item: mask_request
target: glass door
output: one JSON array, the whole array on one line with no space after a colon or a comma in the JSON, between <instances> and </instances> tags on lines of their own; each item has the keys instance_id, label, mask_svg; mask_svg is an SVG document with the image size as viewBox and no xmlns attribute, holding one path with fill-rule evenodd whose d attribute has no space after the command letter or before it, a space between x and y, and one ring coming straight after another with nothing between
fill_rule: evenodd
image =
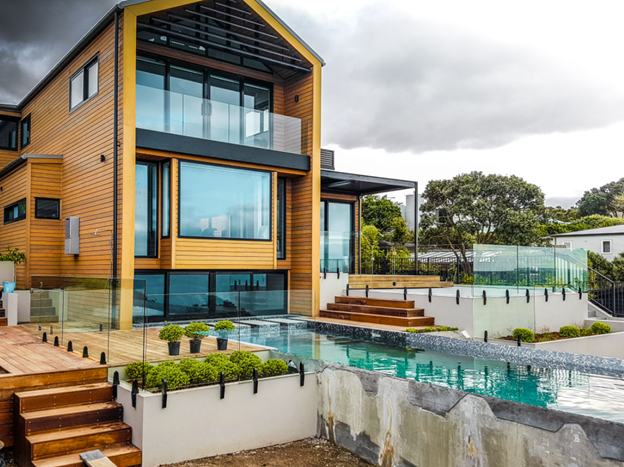
<instances>
[{"instance_id":1,"label":"glass door","mask_svg":"<svg viewBox=\"0 0 624 467\"><path fill-rule=\"evenodd\" d=\"M323 244L321 250L321 257L322 261L321 268L327 268L328 272L335 272L339 267L342 272L351 272L354 270L353 237L352 233L354 229L354 211L352 203L342 202L324 201L321 205L321 225L324 230L322 234Z\"/></svg>"}]
</instances>

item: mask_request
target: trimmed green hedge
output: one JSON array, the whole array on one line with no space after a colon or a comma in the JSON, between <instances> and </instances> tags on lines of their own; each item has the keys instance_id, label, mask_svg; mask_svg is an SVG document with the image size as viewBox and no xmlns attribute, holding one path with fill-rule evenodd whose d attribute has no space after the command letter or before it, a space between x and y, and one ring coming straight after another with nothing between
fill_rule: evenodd
<instances>
[{"instance_id":1,"label":"trimmed green hedge","mask_svg":"<svg viewBox=\"0 0 624 467\"><path fill-rule=\"evenodd\" d=\"M581 336L581 332L579 328L576 326L570 325L565 326L561 327L559 332L562 337L574 338L579 337Z\"/></svg>"},{"instance_id":2,"label":"trimmed green hedge","mask_svg":"<svg viewBox=\"0 0 624 467\"><path fill-rule=\"evenodd\" d=\"M240 376L244 378L251 378L253 374L253 368L260 368L262 364L262 360L255 353L247 351L234 351L230 356L230 361L238 366L240 370Z\"/></svg>"},{"instance_id":3,"label":"trimmed green hedge","mask_svg":"<svg viewBox=\"0 0 624 467\"><path fill-rule=\"evenodd\" d=\"M186 385L190 384L190 378L185 372L180 369L179 365L175 364L171 365L159 365L150 371L147 377L146 382L147 387L162 387L162 381L166 379L168 386L168 390L174 390Z\"/></svg>"},{"instance_id":4,"label":"trimmed green hedge","mask_svg":"<svg viewBox=\"0 0 624 467\"><path fill-rule=\"evenodd\" d=\"M522 342L531 343L535 342L535 335L533 331L529 329L523 328L516 328L513 332L513 337L517 340L519 336Z\"/></svg>"},{"instance_id":5,"label":"trimmed green hedge","mask_svg":"<svg viewBox=\"0 0 624 467\"><path fill-rule=\"evenodd\" d=\"M261 376L269 377L282 375L288 373L288 367L287 363L283 360L279 359L270 359L263 363L259 369L259 372Z\"/></svg>"},{"instance_id":6,"label":"trimmed green hedge","mask_svg":"<svg viewBox=\"0 0 624 467\"><path fill-rule=\"evenodd\" d=\"M142 379L144 373L146 376L155 366L148 362L133 362L125 368L125 373L127 378L131 380Z\"/></svg>"},{"instance_id":7,"label":"trimmed green hedge","mask_svg":"<svg viewBox=\"0 0 624 467\"><path fill-rule=\"evenodd\" d=\"M596 334L607 334L611 332L611 327L605 323L600 322L596 322L591 326L591 330Z\"/></svg>"}]
</instances>

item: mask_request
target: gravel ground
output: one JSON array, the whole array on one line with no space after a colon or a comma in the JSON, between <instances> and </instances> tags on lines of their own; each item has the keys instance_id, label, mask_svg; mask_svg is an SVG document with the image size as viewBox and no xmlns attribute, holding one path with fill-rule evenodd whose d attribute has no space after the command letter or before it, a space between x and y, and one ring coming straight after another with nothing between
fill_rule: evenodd
<instances>
[{"instance_id":1,"label":"gravel ground","mask_svg":"<svg viewBox=\"0 0 624 467\"><path fill-rule=\"evenodd\" d=\"M167 467L330 467L368 467L372 465L347 451L326 440L311 438L296 442L248 451L173 464Z\"/></svg>"}]
</instances>

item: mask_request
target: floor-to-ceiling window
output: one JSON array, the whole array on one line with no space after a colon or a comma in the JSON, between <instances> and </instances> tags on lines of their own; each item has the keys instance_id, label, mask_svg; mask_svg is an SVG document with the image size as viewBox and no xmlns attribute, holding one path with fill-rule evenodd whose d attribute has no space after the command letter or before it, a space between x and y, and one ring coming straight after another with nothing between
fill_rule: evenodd
<instances>
[{"instance_id":1,"label":"floor-to-ceiling window","mask_svg":"<svg viewBox=\"0 0 624 467\"><path fill-rule=\"evenodd\" d=\"M158 166L156 163L137 161L136 165L135 210L135 257L158 257L157 238L158 214Z\"/></svg>"},{"instance_id":2,"label":"floor-to-ceiling window","mask_svg":"<svg viewBox=\"0 0 624 467\"><path fill-rule=\"evenodd\" d=\"M335 272L338 267L345 272L354 272L354 205L350 202L331 201L326 200L321 202L321 269L325 268L329 271Z\"/></svg>"},{"instance_id":3,"label":"floor-to-ceiling window","mask_svg":"<svg viewBox=\"0 0 624 467\"><path fill-rule=\"evenodd\" d=\"M209 164L180 162L179 213L180 237L187 237L257 240L271 240L271 173L257 170L249 170Z\"/></svg>"}]
</instances>

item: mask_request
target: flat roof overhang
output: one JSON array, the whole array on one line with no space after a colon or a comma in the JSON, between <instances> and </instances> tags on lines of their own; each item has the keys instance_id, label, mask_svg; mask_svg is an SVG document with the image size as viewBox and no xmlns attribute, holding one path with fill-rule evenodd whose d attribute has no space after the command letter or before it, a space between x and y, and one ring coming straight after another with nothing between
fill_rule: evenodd
<instances>
[{"instance_id":1,"label":"flat roof overhang","mask_svg":"<svg viewBox=\"0 0 624 467\"><path fill-rule=\"evenodd\" d=\"M321 192L328 193L361 196L408 189L418 189L418 183L414 181L401 180L347 173L325 170L321 170Z\"/></svg>"}]
</instances>

